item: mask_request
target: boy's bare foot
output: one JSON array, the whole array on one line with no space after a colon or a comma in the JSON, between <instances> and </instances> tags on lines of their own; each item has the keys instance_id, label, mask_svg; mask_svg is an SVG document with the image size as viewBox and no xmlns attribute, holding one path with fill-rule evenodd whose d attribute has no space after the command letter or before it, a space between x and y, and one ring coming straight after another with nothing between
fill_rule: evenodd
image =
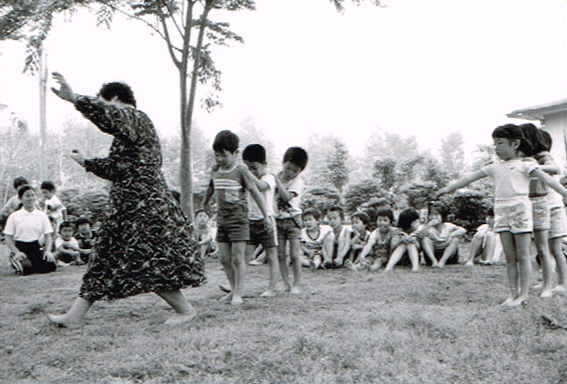
<instances>
[{"instance_id":1,"label":"boy's bare foot","mask_svg":"<svg viewBox=\"0 0 567 384\"><path fill-rule=\"evenodd\" d=\"M350 260L346 260L345 262L345 266L349 271L353 272L357 272L357 268L354 265Z\"/></svg>"},{"instance_id":2,"label":"boy's bare foot","mask_svg":"<svg viewBox=\"0 0 567 384\"><path fill-rule=\"evenodd\" d=\"M474 265L472 260L469 260L465 262L464 267L469 269L474 267L472 266Z\"/></svg>"},{"instance_id":3,"label":"boy's bare foot","mask_svg":"<svg viewBox=\"0 0 567 384\"><path fill-rule=\"evenodd\" d=\"M293 286L289 292L291 293L289 294L300 294L301 292L298 286Z\"/></svg>"},{"instance_id":4,"label":"boy's bare foot","mask_svg":"<svg viewBox=\"0 0 567 384\"><path fill-rule=\"evenodd\" d=\"M412 272L415 273L419 272L419 267L414 267L416 268L412 268Z\"/></svg>"},{"instance_id":5,"label":"boy's bare foot","mask_svg":"<svg viewBox=\"0 0 567 384\"><path fill-rule=\"evenodd\" d=\"M219 302L224 303L230 303L232 301L233 295L232 293L228 293L228 294L219 299Z\"/></svg>"},{"instance_id":6,"label":"boy's bare foot","mask_svg":"<svg viewBox=\"0 0 567 384\"><path fill-rule=\"evenodd\" d=\"M381 273L383 275L389 275L392 271L392 269L386 269L388 268L384 269Z\"/></svg>"},{"instance_id":7,"label":"boy's bare foot","mask_svg":"<svg viewBox=\"0 0 567 384\"><path fill-rule=\"evenodd\" d=\"M540 297L543 298L552 298L553 296L553 291L550 289L545 289L541 292Z\"/></svg>"},{"instance_id":8,"label":"boy's bare foot","mask_svg":"<svg viewBox=\"0 0 567 384\"><path fill-rule=\"evenodd\" d=\"M555 295L556 294L564 296L567 296L567 289L565 286L561 285L557 285L552 291Z\"/></svg>"},{"instance_id":9,"label":"boy's bare foot","mask_svg":"<svg viewBox=\"0 0 567 384\"><path fill-rule=\"evenodd\" d=\"M244 303L244 302L241 296L235 296L237 295L233 296L231 301L231 305L240 305Z\"/></svg>"},{"instance_id":10,"label":"boy's bare foot","mask_svg":"<svg viewBox=\"0 0 567 384\"><path fill-rule=\"evenodd\" d=\"M70 319L65 315L53 315L44 313L44 314L49 321L54 324L60 327L69 328L75 328L80 326L82 322L78 321L73 321Z\"/></svg>"},{"instance_id":11,"label":"boy's bare foot","mask_svg":"<svg viewBox=\"0 0 567 384\"><path fill-rule=\"evenodd\" d=\"M165 321L164 325L175 326L184 324L190 321L196 317L197 313L197 311L193 310L193 311L185 314L179 313L174 314L174 315L167 320Z\"/></svg>"},{"instance_id":12,"label":"boy's bare foot","mask_svg":"<svg viewBox=\"0 0 567 384\"><path fill-rule=\"evenodd\" d=\"M515 300L513 297L508 297L505 301L501 303L501 306L505 306L505 307L509 306L509 304Z\"/></svg>"},{"instance_id":13,"label":"boy's bare foot","mask_svg":"<svg viewBox=\"0 0 567 384\"><path fill-rule=\"evenodd\" d=\"M507 305L509 307L517 307L524 304L527 304L528 300L527 298L523 297L518 297L518 298L514 300Z\"/></svg>"},{"instance_id":14,"label":"boy's bare foot","mask_svg":"<svg viewBox=\"0 0 567 384\"><path fill-rule=\"evenodd\" d=\"M265 291L259 296L262 297L273 297L275 296L275 292L273 290L269 289Z\"/></svg>"}]
</instances>

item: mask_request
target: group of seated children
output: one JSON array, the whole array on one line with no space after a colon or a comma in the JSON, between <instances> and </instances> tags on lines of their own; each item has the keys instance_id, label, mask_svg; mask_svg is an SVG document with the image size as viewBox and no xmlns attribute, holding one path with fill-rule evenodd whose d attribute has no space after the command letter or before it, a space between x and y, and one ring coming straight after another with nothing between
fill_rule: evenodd
<instances>
[{"instance_id":1,"label":"group of seated children","mask_svg":"<svg viewBox=\"0 0 567 384\"><path fill-rule=\"evenodd\" d=\"M97 237L95 232L92 229L92 222L86 217L80 216L74 224L68 221L63 221L59 227L59 234L55 240L55 257L58 267L64 267L70 265L81 265L89 262L89 258L93 251L95 242ZM75 233L74 225L78 231Z\"/></svg>"},{"instance_id":2,"label":"group of seated children","mask_svg":"<svg viewBox=\"0 0 567 384\"><path fill-rule=\"evenodd\" d=\"M446 264L457 264L459 260L459 242L467 230L447 221L448 208L439 202L429 210L428 220L421 224L418 210L409 207L400 212L396 227L393 210L386 207L379 208L375 214L375 230L369 231L371 223L370 215L364 211L355 212L351 217L351 226L343 225L344 216L342 208L338 206L331 207L326 216L328 224L321 224L322 216L320 211L314 208L305 209L302 215L304 226L301 235L301 248L305 256L303 265L311 266L312 270L339 268L345 267L355 272L367 269L372 272L377 271L385 265L384 272L389 272L398 264L411 266L414 272L419 271L420 259L426 264L436 268L441 268Z\"/></svg>"}]
</instances>

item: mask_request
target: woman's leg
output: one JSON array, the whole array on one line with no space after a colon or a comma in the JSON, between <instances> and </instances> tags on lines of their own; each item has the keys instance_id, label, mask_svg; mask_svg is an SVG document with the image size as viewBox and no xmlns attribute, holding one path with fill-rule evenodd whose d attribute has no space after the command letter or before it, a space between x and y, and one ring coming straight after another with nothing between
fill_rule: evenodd
<instances>
[{"instance_id":1,"label":"woman's leg","mask_svg":"<svg viewBox=\"0 0 567 384\"><path fill-rule=\"evenodd\" d=\"M545 298L549 298L553 296L552 288L553 289L552 283L553 273L553 264L550 253L548 235L548 230L541 230L539 231L534 231L534 235L536 247L537 251L541 258L542 267L543 283L543 288L540 297Z\"/></svg>"},{"instance_id":2,"label":"woman's leg","mask_svg":"<svg viewBox=\"0 0 567 384\"><path fill-rule=\"evenodd\" d=\"M80 297L77 297L68 312L63 315L52 315L48 314L47 316L50 321L62 327L72 328L80 325L85 315L93 303Z\"/></svg>"},{"instance_id":3,"label":"woman's leg","mask_svg":"<svg viewBox=\"0 0 567 384\"><path fill-rule=\"evenodd\" d=\"M183 294L178 290L174 290L172 291L168 291L160 292L156 293L169 304L176 312L176 314L167 320L164 324L171 325L176 325L185 323L191 320L196 316L197 312L191 304L187 300Z\"/></svg>"}]
</instances>

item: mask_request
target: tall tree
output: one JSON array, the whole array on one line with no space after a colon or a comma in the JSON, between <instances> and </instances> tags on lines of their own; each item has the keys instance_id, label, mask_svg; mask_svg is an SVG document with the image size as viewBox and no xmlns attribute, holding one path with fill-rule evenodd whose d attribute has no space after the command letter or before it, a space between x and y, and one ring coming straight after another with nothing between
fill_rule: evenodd
<instances>
[{"instance_id":1,"label":"tall tree","mask_svg":"<svg viewBox=\"0 0 567 384\"><path fill-rule=\"evenodd\" d=\"M326 168L324 172L326 178L332 186L333 185L340 193L349 179L349 174L348 165L349 155L347 147L343 142L336 138L332 142L332 151L326 155Z\"/></svg>"},{"instance_id":2,"label":"tall tree","mask_svg":"<svg viewBox=\"0 0 567 384\"><path fill-rule=\"evenodd\" d=\"M463 147L464 141L461 132L452 132L442 139L440 149L441 160L445 169L451 178L459 178L465 166L464 151Z\"/></svg>"}]
</instances>

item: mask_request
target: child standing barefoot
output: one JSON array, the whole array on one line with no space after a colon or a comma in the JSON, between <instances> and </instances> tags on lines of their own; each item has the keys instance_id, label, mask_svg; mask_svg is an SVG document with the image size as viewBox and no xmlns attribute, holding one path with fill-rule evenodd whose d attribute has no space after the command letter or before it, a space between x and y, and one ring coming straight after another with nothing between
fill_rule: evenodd
<instances>
[{"instance_id":1,"label":"child standing barefoot","mask_svg":"<svg viewBox=\"0 0 567 384\"><path fill-rule=\"evenodd\" d=\"M221 299L224 302L231 302L234 306L243 303L242 295L243 293L246 263L245 258L245 251L246 243L250 238L247 197L245 191L249 191L260 209L264 218L264 222L268 230L272 229L270 217L267 211L264 199L257 188L248 169L243 165L237 163L237 155L239 140L238 136L231 131L223 130L216 135L213 145L216 162L206 194L203 207L206 207L214 192L216 192L218 212L217 217L217 239L221 262L231 286L231 292Z\"/></svg>"},{"instance_id":2,"label":"child standing barefoot","mask_svg":"<svg viewBox=\"0 0 567 384\"><path fill-rule=\"evenodd\" d=\"M536 177L562 194L567 197L567 191L556 181L539 169L536 161L524 161L520 152L530 152L529 143L524 142L521 130L517 125L508 124L496 128L492 133L496 155L502 160L484 167L480 170L462 178L439 191L439 195L452 192L469 184L474 181L489 176L493 179L494 187L494 204L495 218L494 231L500 233L502 244L506 255L508 279L511 293L509 298L501 304L505 306L515 307L527 302L532 278L532 269L529 250L533 225L532 216L532 207L528 196L530 176Z\"/></svg>"},{"instance_id":3,"label":"child standing barefoot","mask_svg":"<svg viewBox=\"0 0 567 384\"><path fill-rule=\"evenodd\" d=\"M301 222L301 215L302 211L299 205L305 183L299 176L306 166L308 161L308 155L306 151L299 147L291 147L286 150L283 159L283 170L276 175L276 201L277 209L276 218L278 241L278 255L279 267L286 290L293 294L300 294L301 272L302 265L300 252ZM292 263L292 270L294 279L292 287L290 282L287 261L286 246L289 241L290 256Z\"/></svg>"}]
</instances>

